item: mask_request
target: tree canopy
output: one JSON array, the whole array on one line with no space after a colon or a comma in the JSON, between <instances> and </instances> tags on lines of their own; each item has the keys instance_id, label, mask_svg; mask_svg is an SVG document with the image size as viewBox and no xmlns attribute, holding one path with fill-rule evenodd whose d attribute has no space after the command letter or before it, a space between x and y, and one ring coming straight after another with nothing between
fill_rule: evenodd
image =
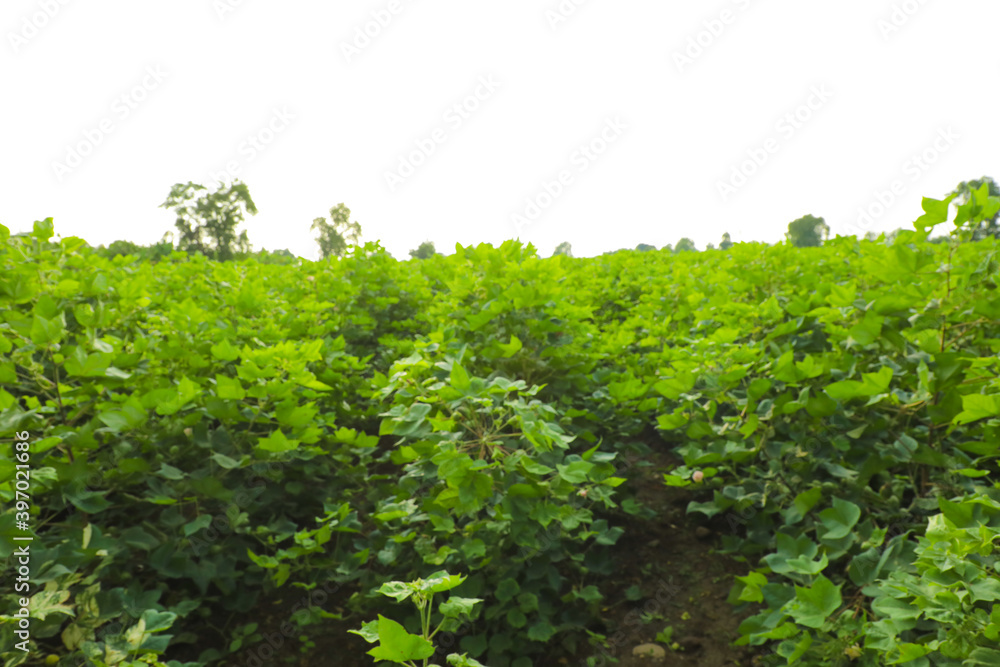
<instances>
[{"instance_id":1,"label":"tree canopy","mask_svg":"<svg viewBox=\"0 0 1000 667\"><path fill-rule=\"evenodd\" d=\"M559 255L564 255L568 257L572 257L572 248L570 242L563 242L556 246L552 256Z\"/></svg>"},{"instance_id":2,"label":"tree canopy","mask_svg":"<svg viewBox=\"0 0 1000 667\"><path fill-rule=\"evenodd\" d=\"M416 249L409 251L410 257L414 259L428 259L438 254L432 241L425 241L419 245Z\"/></svg>"},{"instance_id":3,"label":"tree canopy","mask_svg":"<svg viewBox=\"0 0 1000 667\"><path fill-rule=\"evenodd\" d=\"M677 244L674 248L674 253L683 252L695 252L698 250L696 246L694 241L689 238L685 237L680 239Z\"/></svg>"},{"instance_id":4,"label":"tree canopy","mask_svg":"<svg viewBox=\"0 0 1000 667\"><path fill-rule=\"evenodd\" d=\"M237 229L244 219L246 213L255 215L257 210L246 185L238 180L227 186L221 184L215 192L209 192L205 186L189 182L185 184L175 184L161 207L174 210L177 217L175 223L178 233L177 249L188 252L199 252L214 259L222 261L230 260L248 253L251 247L245 230L237 234Z\"/></svg>"},{"instance_id":5,"label":"tree canopy","mask_svg":"<svg viewBox=\"0 0 1000 667\"><path fill-rule=\"evenodd\" d=\"M786 238L788 242L797 247L818 247L822 245L831 230L823 218L808 214L789 223Z\"/></svg>"},{"instance_id":6,"label":"tree canopy","mask_svg":"<svg viewBox=\"0 0 1000 667\"><path fill-rule=\"evenodd\" d=\"M350 210L342 202L330 209L329 216L329 221L324 217L314 218L311 228L312 231L320 231L316 242L319 244L322 258L338 257L343 256L349 246L357 244L361 234L361 227L359 223L350 221Z\"/></svg>"},{"instance_id":7,"label":"tree canopy","mask_svg":"<svg viewBox=\"0 0 1000 667\"><path fill-rule=\"evenodd\" d=\"M955 196L953 203L959 206L965 205L975 198L973 193L977 193L982 201L986 201L986 197L1000 197L1000 188L993 178L988 176L984 176L980 178L961 182L950 194ZM1000 225L998 225L998 217L1000 217L1000 211L991 213L976 229L972 230L972 240L979 240L989 237L1000 238Z\"/></svg>"}]
</instances>

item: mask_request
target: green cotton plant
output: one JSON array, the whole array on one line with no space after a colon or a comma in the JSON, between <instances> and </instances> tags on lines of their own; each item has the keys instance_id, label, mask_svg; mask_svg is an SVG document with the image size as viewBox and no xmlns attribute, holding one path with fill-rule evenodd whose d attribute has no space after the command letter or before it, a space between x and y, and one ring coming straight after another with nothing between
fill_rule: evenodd
<instances>
[{"instance_id":1,"label":"green cotton plant","mask_svg":"<svg viewBox=\"0 0 1000 667\"><path fill-rule=\"evenodd\" d=\"M919 541L912 567L893 571L877 584L872 609L877 619L865 628L865 650L883 655L887 664L978 666L1000 664L1000 562L995 552L1000 535L1000 503L984 494L961 498L954 501L938 498L942 513L930 517L925 535Z\"/></svg>"},{"instance_id":2,"label":"green cotton plant","mask_svg":"<svg viewBox=\"0 0 1000 667\"><path fill-rule=\"evenodd\" d=\"M420 618L420 634L411 634L399 623L380 615L377 620L365 623L361 629L348 631L378 645L366 652L377 660L384 660L413 667L441 667L428 662L436 651L431 641L438 632L452 630L462 621L472 618L474 606L483 599L452 596L437 607L442 619L432 631L433 599L435 594L451 590L462 583L467 577L440 571L424 579L418 579L411 582L389 581L380 587L379 592L400 602L410 599L416 607ZM463 654L452 653L447 656L447 663L453 667L486 667L482 663Z\"/></svg>"},{"instance_id":3,"label":"green cotton plant","mask_svg":"<svg viewBox=\"0 0 1000 667\"><path fill-rule=\"evenodd\" d=\"M268 584L268 560L261 566L252 555L296 536L291 555L306 557L274 567L275 582L305 588L354 576L362 564L342 541L326 558L336 558L338 571L308 562L324 556L314 542L357 529L336 498L317 498L312 484L342 490L353 499L377 438L364 433L371 420L366 362L354 352L369 354L356 340L381 334L389 319L371 303L359 304L361 288L343 279L343 267L311 265L309 281L294 267L241 262L222 263L178 252L155 264L100 257L79 238L54 239L52 219L37 222L30 234L13 235L0 224L0 432L30 432L31 513L38 577L56 590L32 590L32 653L47 653L114 664L124 655L117 625L124 613L134 626L145 612L176 614L170 635L160 632L143 640L142 651L185 635L201 645L240 646L225 631L202 621L213 614L251 609ZM9 557L16 543L15 470L12 448L0 453L0 559ZM374 255L356 261L389 282L402 276L389 258ZM19 659L11 624L0 622L0 662ZM312 519L325 510L338 512L310 542ZM0 597L0 613L13 613L18 596ZM221 657L215 648L198 655L199 666ZM383 283L366 281L365 294L379 294ZM63 611L44 614L54 600Z\"/></svg>"},{"instance_id":4,"label":"green cotton plant","mask_svg":"<svg viewBox=\"0 0 1000 667\"><path fill-rule=\"evenodd\" d=\"M540 389L498 375L489 379L470 374L462 364L474 365L472 352L441 332L433 343L418 345L418 351L394 365L381 394L394 402L384 416L379 435L394 436L395 444L386 457L401 468L398 484L382 483L376 490L380 497L373 515L385 540L372 548L378 561L398 572L416 573L428 566L467 569L471 574L461 593L472 596L488 593L482 627L462 638L462 648L499 666L529 664L527 655L545 650L553 643L566 640L582 626L600 617L598 577L613 573L614 565L607 552L624 531L594 514L602 507L615 507L612 497L624 479L614 476L613 453L599 451L596 445L577 454L571 448L575 438L563 431L553 406L533 398Z\"/></svg>"},{"instance_id":5,"label":"green cotton plant","mask_svg":"<svg viewBox=\"0 0 1000 667\"><path fill-rule=\"evenodd\" d=\"M31 518L41 578L55 589L31 593L73 612L33 616L33 651L79 660L84 642L108 642L122 614L173 613L172 643L245 651L254 640L243 618L220 631L204 619L248 610L279 587L341 592L326 612L318 602L292 616L302 626L346 608L372 618L380 584L444 569L469 575L455 595L483 598L482 613L456 649L495 667L524 667L601 634L603 583L617 575L614 553L622 513L646 511L625 487L625 455L663 448L684 459L663 481L693 495L689 510L707 515L725 550L746 564L734 593L738 615L754 614L743 627L746 644L776 649L762 663L870 666L903 656L903 649L876 649L872 624L890 619L879 587L896 577L950 567L966 546L951 547L939 565L917 564L945 547L916 552L942 497L997 499L1000 416L1000 303L996 238L968 242L965 232L998 209L981 187L960 202L950 242L929 241L926 228L950 220L952 202L927 200L922 228L877 241L838 237L815 249L741 242L720 253L623 252L591 258L548 260L518 242L462 248L428 262L399 262L375 243L355 248L343 258L285 266L253 260L218 262L177 250L153 264L124 256L107 259L76 238L55 239L51 218L20 235L0 226L0 429L31 432ZM894 634L896 646L945 641L957 632L937 606L954 603L946 590L930 601L888 596L927 611L915 627ZM16 464L8 448L0 456L0 536L16 532ZM978 585L953 591L972 620L991 619L990 601L969 602ZM0 662L13 658L11 624L0 624ZM207 648L190 666L213 664L229 655ZM0 539L0 559L10 556L13 542ZM12 614L17 601L6 596L0 612ZM940 647L919 660L946 660ZM980 659L985 642L964 660Z\"/></svg>"},{"instance_id":6,"label":"green cotton plant","mask_svg":"<svg viewBox=\"0 0 1000 667\"><path fill-rule=\"evenodd\" d=\"M713 264L710 257L665 270L663 279L652 280L639 269L632 278L643 285L627 305L635 315L620 324L646 335L619 353L621 370L606 383L609 396L642 412L643 404L659 394L659 403L649 416L685 462L665 476L665 483L701 492L688 508L729 526L722 532L723 550L751 561L750 573L739 578L732 597L742 613L750 602L765 608L743 623L741 644L774 644L776 651L764 664L885 664L885 653L862 646L874 613L871 600L878 584L893 572L910 572L917 557L909 533L921 534L940 497L973 493L996 476L1000 408L997 353L1000 348L1000 301L997 294L996 242L967 243L968 230L997 211L998 202L981 190L958 210L950 244L929 243L926 228L948 220L949 201L926 200L916 231L899 233L891 244L836 238L820 250L736 247L733 263ZM697 282L737 286L714 294ZM900 534L886 542L888 527Z\"/></svg>"}]
</instances>

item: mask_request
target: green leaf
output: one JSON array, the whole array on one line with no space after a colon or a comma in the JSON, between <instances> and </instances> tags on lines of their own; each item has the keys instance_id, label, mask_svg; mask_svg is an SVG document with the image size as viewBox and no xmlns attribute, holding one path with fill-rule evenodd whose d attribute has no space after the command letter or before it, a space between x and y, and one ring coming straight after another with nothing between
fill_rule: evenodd
<instances>
[{"instance_id":1,"label":"green leaf","mask_svg":"<svg viewBox=\"0 0 1000 667\"><path fill-rule=\"evenodd\" d=\"M507 578L500 581L495 592L496 599L501 602L506 602L514 598L520 591L520 587L515 579Z\"/></svg>"},{"instance_id":2,"label":"green leaf","mask_svg":"<svg viewBox=\"0 0 1000 667\"><path fill-rule=\"evenodd\" d=\"M767 585L768 581L765 575L758 572L751 572L746 576L737 576L736 579L744 583L745 585L738 598L740 601L755 602L763 602L764 598L761 589L762 587Z\"/></svg>"},{"instance_id":3,"label":"green leaf","mask_svg":"<svg viewBox=\"0 0 1000 667\"><path fill-rule=\"evenodd\" d=\"M658 428L662 430L670 430L680 428L687 424L690 419L683 408L678 408L672 413L658 416L657 421Z\"/></svg>"},{"instance_id":4,"label":"green leaf","mask_svg":"<svg viewBox=\"0 0 1000 667\"><path fill-rule=\"evenodd\" d=\"M937 200L925 197L922 200L921 204L925 214L919 217L914 223L914 227L918 230L922 231L948 220L950 202L955 198L956 194L952 194L943 200Z\"/></svg>"},{"instance_id":5,"label":"green leaf","mask_svg":"<svg viewBox=\"0 0 1000 667\"><path fill-rule=\"evenodd\" d=\"M470 598L451 596L446 602L442 602L439 606L439 611L446 617L455 618L459 618L464 615L471 615L476 604L484 600L480 598Z\"/></svg>"},{"instance_id":6,"label":"green leaf","mask_svg":"<svg viewBox=\"0 0 1000 667\"><path fill-rule=\"evenodd\" d=\"M272 453L282 453L296 449L300 445L300 440L288 439L281 430L276 430L266 437L258 440L257 445L257 449Z\"/></svg>"},{"instance_id":7,"label":"green leaf","mask_svg":"<svg viewBox=\"0 0 1000 667\"><path fill-rule=\"evenodd\" d=\"M812 576L818 574L824 570L829 563L827 554L823 551L819 562L814 560L802 557L791 558L786 561L788 567L793 571Z\"/></svg>"},{"instance_id":8,"label":"green leaf","mask_svg":"<svg viewBox=\"0 0 1000 667\"><path fill-rule=\"evenodd\" d=\"M361 630L347 630L347 632L361 636L370 643L378 642L378 634L379 620L374 620L369 622L363 623Z\"/></svg>"},{"instance_id":9,"label":"green leaf","mask_svg":"<svg viewBox=\"0 0 1000 667\"><path fill-rule=\"evenodd\" d=\"M1000 664L1000 650L980 647L973 650L963 664L963 667L995 667Z\"/></svg>"},{"instance_id":10,"label":"green leaf","mask_svg":"<svg viewBox=\"0 0 1000 667\"><path fill-rule=\"evenodd\" d=\"M683 394L688 392L694 387L695 381L695 374L688 372L677 372L673 377L662 379L654 385L654 389L666 398L673 400L678 399Z\"/></svg>"},{"instance_id":11,"label":"green leaf","mask_svg":"<svg viewBox=\"0 0 1000 667\"><path fill-rule=\"evenodd\" d=\"M448 655L446 659L448 663L451 667L488 667L473 658L468 657L467 654L453 654ZM511 667L523 667L523 665L519 665L512 663ZM529 663L526 667L531 667Z\"/></svg>"},{"instance_id":12,"label":"green leaf","mask_svg":"<svg viewBox=\"0 0 1000 667\"><path fill-rule=\"evenodd\" d=\"M429 658L435 651L433 644L425 638L406 632L402 625L379 614L378 621L378 636L380 645L366 652L376 659L387 660L398 663Z\"/></svg>"},{"instance_id":13,"label":"green leaf","mask_svg":"<svg viewBox=\"0 0 1000 667\"><path fill-rule=\"evenodd\" d=\"M563 479L572 484L580 484L587 480L589 474L595 465L586 461L575 461L567 465L559 464L556 466L559 476Z\"/></svg>"},{"instance_id":14,"label":"green leaf","mask_svg":"<svg viewBox=\"0 0 1000 667\"><path fill-rule=\"evenodd\" d=\"M963 410L953 419L953 423L958 424L965 424L982 419L1000 416L1000 395L996 394L969 394L962 396L962 406Z\"/></svg>"},{"instance_id":15,"label":"green leaf","mask_svg":"<svg viewBox=\"0 0 1000 667\"><path fill-rule=\"evenodd\" d=\"M826 393L832 398L838 400L849 400L854 398L874 396L886 392L893 377L893 370L887 366L883 366L877 373L865 373L861 382L848 380L832 383L825 388Z\"/></svg>"},{"instance_id":16,"label":"green leaf","mask_svg":"<svg viewBox=\"0 0 1000 667\"><path fill-rule=\"evenodd\" d=\"M776 534L777 551L764 557L764 562L776 573L786 574L795 570L788 564L788 560L799 558L812 559L818 551L818 545L810 539L808 535L801 535L796 539L782 531Z\"/></svg>"},{"instance_id":17,"label":"green leaf","mask_svg":"<svg viewBox=\"0 0 1000 667\"><path fill-rule=\"evenodd\" d=\"M1000 578L992 577L987 578L982 578L969 584L968 587L972 595L972 602L978 602L984 601L991 602L1000 601Z\"/></svg>"},{"instance_id":18,"label":"green leaf","mask_svg":"<svg viewBox=\"0 0 1000 667\"><path fill-rule=\"evenodd\" d=\"M165 463L161 463L161 469L156 474L167 479L174 480L180 480L185 477L185 473L181 470Z\"/></svg>"},{"instance_id":19,"label":"green leaf","mask_svg":"<svg viewBox=\"0 0 1000 667\"><path fill-rule=\"evenodd\" d=\"M405 582L391 581L382 584L378 592L394 599L398 602L404 601L416 592L416 586Z\"/></svg>"},{"instance_id":20,"label":"green leaf","mask_svg":"<svg viewBox=\"0 0 1000 667\"><path fill-rule=\"evenodd\" d=\"M234 469L240 466L241 463L219 452L215 452L210 457L221 467L225 469Z\"/></svg>"},{"instance_id":21,"label":"green leaf","mask_svg":"<svg viewBox=\"0 0 1000 667\"><path fill-rule=\"evenodd\" d=\"M67 616L75 616L72 606L63 604L70 596L70 591L66 590L55 590L47 589L39 592L30 598L29 607L31 611L31 617L43 621L50 615L55 614L61 614Z\"/></svg>"},{"instance_id":22,"label":"green leaf","mask_svg":"<svg viewBox=\"0 0 1000 667\"><path fill-rule=\"evenodd\" d=\"M227 376L216 374L216 394L220 399L238 400L242 400L246 397L246 392L239 379L231 378Z\"/></svg>"},{"instance_id":23,"label":"green leaf","mask_svg":"<svg viewBox=\"0 0 1000 667\"><path fill-rule=\"evenodd\" d=\"M422 580L419 589L424 592L433 594L448 591L460 585L466 578L464 575L453 575L443 571L439 571Z\"/></svg>"},{"instance_id":24,"label":"green leaf","mask_svg":"<svg viewBox=\"0 0 1000 667\"><path fill-rule=\"evenodd\" d=\"M224 339L219 343L211 346L210 350L213 357L222 361L227 362L233 361L239 358L240 354L239 350L230 343L228 339Z\"/></svg>"},{"instance_id":25,"label":"green leaf","mask_svg":"<svg viewBox=\"0 0 1000 667\"><path fill-rule=\"evenodd\" d=\"M519 629L523 627L527 624L527 616L519 609L515 608L508 611L506 618L508 624L515 629Z\"/></svg>"},{"instance_id":26,"label":"green leaf","mask_svg":"<svg viewBox=\"0 0 1000 667\"><path fill-rule=\"evenodd\" d=\"M44 347L61 340L64 332L64 324L61 315L51 319L47 319L40 316L36 313L33 317L30 333L30 337L33 342L40 347Z\"/></svg>"},{"instance_id":27,"label":"green leaf","mask_svg":"<svg viewBox=\"0 0 1000 667\"><path fill-rule=\"evenodd\" d=\"M105 510L112 506L112 503L105 499L101 493L95 491L79 490L70 490L68 489L64 491L65 497L75 506L82 511L92 514L95 514Z\"/></svg>"},{"instance_id":28,"label":"green leaf","mask_svg":"<svg viewBox=\"0 0 1000 667\"><path fill-rule=\"evenodd\" d=\"M42 242L47 242L54 234L54 227L53 218L49 217L42 221L35 221L33 224L32 236Z\"/></svg>"},{"instance_id":29,"label":"green leaf","mask_svg":"<svg viewBox=\"0 0 1000 667\"><path fill-rule=\"evenodd\" d=\"M120 432L127 429L129 422L126 416L121 411L116 411L114 412L106 412L98 415L98 419L110 428L113 432Z\"/></svg>"},{"instance_id":30,"label":"green leaf","mask_svg":"<svg viewBox=\"0 0 1000 667\"><path fill-rule=\"evenodd\" d=\"M919 618L921 610L908 604L903 600L891 597L878 597L872 603L872 610L881 616L890 619L898 621L903 620L913 620Z\"/></svg>"},{"instance_id":31,"label":"green leaf","mask_svg":"<svg viewBox=\"0 0 1000 667\"><path fill-rule=\"evenodd\" d=\"M870 310L866 312L863 320L848 331L850 341L862 346L869 345L879 339L885 318Z\"/></svg>"},{"instance_id":32,"label":"green leaf","mask_svg":"<svg viewBox=\"0 0 1000 667\"><path fill-rule=\"evenodd\" d=\"M970 528L979 524L973 518L975 506L973 504L965 502L953 502L948 500L942 496L937 496L938 504L942 514L958 528Z\"/></svg>"},{"instance_id":33,"label":"green leaf","mask_svg":"<svg viewBox=\"0 0 1000 667\"><path fill-rule=\"evenodd\" d=\"M99 377L105 374L111 362L111 355L99 353L88 354L78 345L66 360L64 366L69 376L86 377Z\"/></svg>"},{"instance_id":34,"label":"green leaf","mask_svg":"<svg viewBox=\"0 0 1000 667\"><path fill-rule=\"evenodd\" d=\"M819 575L810 588L795 586L795 598L784 606L783 610L797 622L807 627L816 629L821 627L829 615L838 609L842 603L840 587L835 585L826 577Z\"/></svg>"},{"instance_id":35,"label":"green leaf","mask_svg":"<svg viewBox=\"0 0 1000 667\"><path fill-rule=\"evenodd\" d=\"M806 491L800 493L793 499L793 506L801 517L805 517L809 512L819 501L822 497L822 490L818 485Z\"/></svg>"},{"instance_id":36,"label":"green leaf","mask_svg":"<svg viewBox=\"0 0 1000 667\"><path fill-rule=\"evenodd\" d=\"M185 536L189 536L211 525L212 519L211 515L204 514L200 516L184 525L182 531Z\"/></svg>"},{"instance_id":37,"label":"green leaf","mask_svg":"<svg viewBox=\"0 0 1000 667\"><path fill-rule=\"evenodd\" d=\"M777 651L781 656L786 658L788 665L794 665L799 658L812 646L814 640L811 634L805 633L795 645L790 641L782 642Z\"/></svg>"},{"instance_id":38,"label":"green leaf","mask_svg":"<svg viewBox=\"0 0 1000 667\"><path fill-rule=\"evenodd\" d=\"M839 498L833 498L833 507L822 511L819 516L827 531L821 538L825 540L839 539L847 536L858 521L861 515L861 510L857 505Z\"/></svg>"},{"instance_id":39,"label":"green leaf","mask_svg":"<svg viewBox=\"0 0 1000 667\"><path fill-rule=\"evenodd\" d=\"M770 379L760 377L753 380L750 384L747 391L749 399L758 400L765 395L766 395L774 383Z\"/></svg>"},{"instance_id":40,"label":"green leaf","mask_svg":"<svg viewBox=\"0 0 1000 667\"><path fill-rule=\"evenodd\" d=\"M129 546L147 551L157 548L161 544L160 541L138 526L133 526L121 533L121 538L123 542Z\"/></svg>"},{"instance_id":41,"label":"green leaf","mask_svg":"<svg viewBox=\"0 0 1000 667\"><path fill-rule=\"evenodd\" d=\"M450 383L453 388L461 392L467 392L471 385L470 377L463 367L457 362L453 362L450 377Z\"/></svg>"},{"instance_id":42,"label":"green leaf","mask_svg":"<svg viewBox=\"0 0 1000 667\"><path fill-rule=\"evenodd\" d=\"M555 628L545 621L540 621L533 624L529 629L527 635L530 640L541 642L547 642L555 633Z\"/></svg>"},{"instance_id":43,"label":"green leaf","mask_svg":"<svg viewBox=\"0 0 1000 667\"><path fill-rule=\"evenodd\" d=\"M929 653L934 649L920 644L908 643L902 643L897 646L900 655L887 663L894 664L906 663L921 658Z\"/></svg>"},{"instance_id":44,"label":"green leaf","mask_svg":"<svg viewBox=\"0 0 1000 667\"><path fill-rule=\"evenodd\" d=\"M511 335L509 344L499 344L503 357L508 358L512 356L522 349L522 343L515 335Z\"/></svg>"}]
</instances>

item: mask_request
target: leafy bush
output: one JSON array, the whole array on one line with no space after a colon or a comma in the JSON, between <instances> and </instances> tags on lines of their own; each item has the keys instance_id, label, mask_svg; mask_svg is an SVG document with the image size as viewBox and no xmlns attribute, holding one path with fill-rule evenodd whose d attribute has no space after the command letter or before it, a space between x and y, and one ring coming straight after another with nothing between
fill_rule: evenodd
<instances>
[{"instance_id":1,"label":"leafy bush","mask_svg":"<svg viewBox=\"0 0 1000 667\"><path fill-rule=\"evenodd\" d=\"M723 534L722 548L744 564L731 592L745 644L775 648L764 664L993 664L997 647L997 459L1000 454L1000 304L996 239L969 242L970 234L1000 207L981 187L957 209L954 238L930 243L927 230L948 220L950 200L926 200L916 229L882 242L836 238L815 249L740 243L713 253L619 252L590 259L540 258L530 245L470 246L420 262L398 262L376 243L324 262L269 263L267 256L223 263L176 251L151 264L132 256L104 257L77 238L54 240L51 218L15 238L0 226L0 431L25 434L28 450L7 449L0 459L0 559L13 555L12 537L31 535L30 648L56 654L59 664L204 666L217 664L262 638L252 621L217 629L205 621L219 614L237 619L282 586L336 591L338 612L315 606L294 617L302 627L381 610L383 583L428 578L443 568L469 573L454 594L484 601L455 638L462 651L495 667L526 666L601 629L604 580L611 576L624 513L639 514L622 454L646 447L668 447L684 460L663 481L698 493L688 510L708 517ZM19 595L7 594L0 632L0 656L11 666L27 660L16 646ZM428 618L416 612L399 623L405 633L420 633ZM29 463L30 502L18 497L18 472Z\"/></svg>"}]
</instances>

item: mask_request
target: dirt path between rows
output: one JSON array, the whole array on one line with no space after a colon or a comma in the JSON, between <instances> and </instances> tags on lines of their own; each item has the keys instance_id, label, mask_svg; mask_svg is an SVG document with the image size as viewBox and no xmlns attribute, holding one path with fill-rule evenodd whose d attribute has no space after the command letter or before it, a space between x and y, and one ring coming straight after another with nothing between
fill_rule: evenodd
<instances>
[{"instance_id":1,"label":"dirt path between rows","mask_svg":"<svg viewBox=\"0 0 1000 667\"><path fill-rule=\"evenodd\" d=\"M662 474L679 463L657 443L643 459L649 464L639 468L633 458L631 469L640 471L630 482L636 490L636 499L657 514L650 520L634 518L623 526L626 531L614 548L619 555L620 575L602 587L608 603L604 634L610 647L587 647L571 658L555 658L554 663L577 667L585 667L587 657L596 657L595 666L639 667L696 665L700 667L749 666L756 664L749 649L733 646L741 619L727 601L733 585L733 575L747 572L747 566L715 552L722 531L727 530L725 522L716 520L709 524L701 514L686 515L686 507L691 500L707 500L711 497L700 498L696 488L666 487ZM653 656L635 656L635 648L647 646Z\"/></svg>"},{"instance_id":2,"label":"dirt path between rows","mask_svg":"<svg viewBox=\"0 0 1000 667\"><path fill-rule=\"evenodd\" d=\"M588 628L593 633L604 636L605 642L582 643L575 655L567 656L564 650L554 650L552 655L534 660L536 666L586 667L591 657L595 667L664 667L683 666L714 667L753 667L757 664L748 648L733 646L741 619L727 601L735 575L747 572L747 566L715 552L722 532L728 530L724 519L707 523L702 514L686 515L686 507L691 500L708 500L711 494L692 486L685 489L665 486L662 475L678 463L658 441L644 455L630 457L631 480L628 484L636 493L636 499L656 514L650 520L628 515L622 526L627 530L613 548L619 565L614 579L601 582L606 614L601 627ZM253 661L252 667L314 667L332 665L339 667L372 667L376 662L364 653L372 646L346 630L360 626L360 621L330 621L307 629L308 644L292 641L263 660ZM262 600L252 615L264 632L272 632L290 616L286 600ZM334 613L344 601L332 599L321 606ZM655 656L637 656L632 653L644 644ZM669 642L662 633L670 626ZM225 664L243 664L239 659Z\"/></svg>"}]
</instances>

